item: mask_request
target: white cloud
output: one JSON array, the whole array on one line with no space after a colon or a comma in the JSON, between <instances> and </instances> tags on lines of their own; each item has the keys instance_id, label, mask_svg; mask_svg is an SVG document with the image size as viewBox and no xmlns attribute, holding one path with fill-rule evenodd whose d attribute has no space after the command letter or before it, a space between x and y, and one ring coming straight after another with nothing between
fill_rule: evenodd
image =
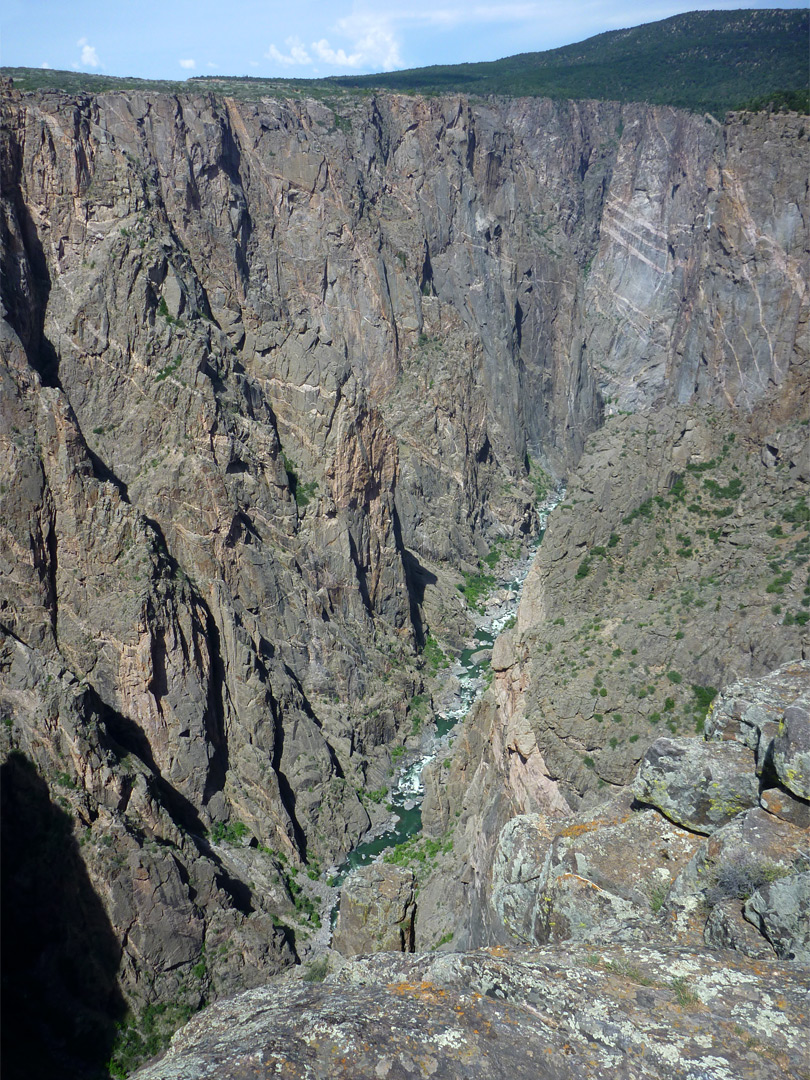
<instances>
[{"instance_id":1,"label":"white cloud","mask_svg":"<svg viewBox=\"0 0 810 1080\"><path fill-rule=\"evenodd\" d=\"M52 69L52 65L48 62L44 62L40 64L40 69Z\"/></svg>"},{"instance_id":2,"label":"white cloud","mask_svg":"<svg viewBox=\"0 0 810 1080\"><path fill-rule=\"evenodd\" d=\"M284 41L289 51L286 55L281 53L273 43L265 55L267 59L272 59L286 66L304 66L312 64L312 58L306 50L298 37L289 37Z\"/></svg>"},{"instance_id":3,"label":"white cloud","mask_svg":"<svg viewBox=\"0 0 810 1080\"><path fill-rule=\"evenodd\" d=\"M378 20L371 18L358 24L355 28L353 48L362 58L360 62L364 65L378 70L389 71L403 65L400 53L400 44L391 26L383 19ZM340 20L340 23L350 23L346 20Z\"/></svg>"},{"instance_id":4,"label":"white cloud","mask_svg":"<svg viewBox=\"0 0 810 1080\"><path fill-rule=\"evenodd\" d=\"M77 44L82 50L80 60L80 64L85 67L90 67L94 68L100 66L100 62L97 53L96 48L88 44L88 40L85 36L77 40Z\"/></svg>"},{"instance_id":5,"label":"white cloud","mask_svg":"<svg viewBox=\"0 0 810 1080\"><path fill-rule=\"evenodd\" d=\"M356 67L362 60L362 54L359 52L349 55L342 49L335 50L331 48L326 38L312 43L312 49L320 59L329 64L340 66Z\"/></svg>"},{"instance_id":6,"label":"white cloud","mask_svg":"<svg viewBox=\"0 0 810 1080\"><path fill-rule=\"evenodd\" d=\"M214 69L217 67L217 64L213 62L209 61L206 66L209 68Z\"/></svg>"},{"instance_id":7,"label":"white cloud","mask_svg":"<svg viewBox=\"0 0 810 1080\"><path fill-rule=\"evenodd\" d=\"M196 61L193 59L180 59L179 64L182 68L187 69L194 69L196 66Z\"/></svg>"},{"instance_id":8,"label":"white cloud","mask_svg":"<svg viewBox=\"0 0 810 1080\"><path fill-rule=\"evenodd\" d=\"M265 57L289 68L310 66L319 61L333 68L367 68L371 70L391 70L402 65L399 43L385 16L361 15L338 20L335 28L340 37L348 40L346 45L334 45L325 36L307 46L297 37L287 37L284 43L287 50L283 52L274 44L270 45Z\"/></svg>"}]
</instances>

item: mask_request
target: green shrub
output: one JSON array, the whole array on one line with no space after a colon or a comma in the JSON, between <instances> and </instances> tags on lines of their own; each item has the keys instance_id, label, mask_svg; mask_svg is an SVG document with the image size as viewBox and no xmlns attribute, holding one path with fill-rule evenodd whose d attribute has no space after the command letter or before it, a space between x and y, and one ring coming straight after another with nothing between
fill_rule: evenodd
<instances>
[{"instance_id":1,"label":"green shrub","mask_svg":"<svg viewBox=\"0 0 810 1080\"><path fill-rule=\"evenodd\" d=\"M709 686L700 686L693 683L691 688L694 696L694 709L705 716L718 693L716 688Z\"/></svg>"},{"instance_id":2,"label":"green shrub","mask_svg":"<svg viewBox=\"0 0 810 1080\"><path fill-rule=\"evenodd\" d=\"M223 822L218 822L213 825L209 833L210 839L215 843L227 842L232 845L236 846L240 845L242 841L249 831L248 827L241 821L237 820L226 824Z\"/></svg>"},{"instance_id":3,"label":"green shrub","mask_svg":"<svg viewBox=\"0 0 810 1080\"><path fill-rule=\"evenodd\" d=\"M622 519L623 524L628 525L638 518L641 517L648 520L652 518L654 513L653 504L653 499L649 498L638 506L638 507Z\"/></svg>"},{"instance_id":4,"label":"green shrub","mask_svg":"<svg viewBox=\"0 0 810 1080\"><path fill-rule=\"evenodd\" d=\"M766 587L766 592L770 594L782 595L784 592L784 586L790 583L792 579L792 571L787 570L776 576Z\"/></svg>"},{"instance_id":5,"label":"green shrub","mask_svg":"<svg viewBox=\"0 0 810 1080\"><path fill-rule=\"evenodd\" d=\"M805 611L803 612L793 613L789 612L785 614L783 621L783 625L788 626L796 625L804 627L810 619L810 613Z\"/></svg>"},{"instance_id":6,"label":"green shrub","mask_svg":"<svg viewBox=\"0 0 810 1080\"><path fill-rule=\"evenodd\" d=\"M182 362L182 357L178 354L173 362L172 361L163 368L156 374L155 379L156 382L162 381L179 369Z\"/></svg>"},{"instance_id":7,"label":"green shrub","mask_svg":"<svg viewBox=\"0 0 810 1080\"><path fill-rule=\"evenodd\" d=\"M793 507L783 512L782 516L783 520L792 523L805 525L810 524L810 508L807 503L806 497L802 496L798 500Z\"/></svg>"},{"instance_id":8,"label":"green shrub","mask_svg":"<svg viewBox=\"0 0 810 1080\"><path fill-rule=\"evenodd\" d=\"M434 674L440 669L444 669L449 667L449 661L446 655L434 637L430 633L427 637L423 650L423 655L428 666Z\"/></svg>"},{"instance_id":9,"label":"green shrub","mask_svg":"<svg viewBox=\"0 0 810 1080\"><path fill-rule=\"evenodd\" d=\"M731 500L739 498L744 489L744 486L739 478L735 477L727 485L722 486L716 481L712 479L708 479L704 480L703 485L715 499Z\"/></svg>"},{"instance_id":10,"label":"green shrub","mask_svg":"<svg viewBox=\"0 0 810 1080\"><path fill-rule=\"evenodd\" d=\"M583 579L590 572L591 566L591 560L589 556L585 556L578 567L575 575L576 579Z\"/></svg>"},{"instance_id":11,"label":"green shrub","mask_svg":"<svg viewBox=\"0 0 810 1080\"><path fill-rule=\"evenodd\" d=\"M464 595L465 599L470 607L482 613L484 608L481 602L496 584L496 579L491 575L480 571L476 573L461 572L464 578L464 584L457 585L458 590Z\"/></svg>"},{"instance_id":12,"label":"green shrub","mask_svg":"<svg viewBox=\"0 0 810 1080\"><path fill-rule=\"evenodd\" d=\"M175 1002L148 1005L138 1017L130 1016L126 1022L117 1026L117 1033L108 1067L110 1075L117 1078L125 1078L147 1059L156 1056L167 1047L173 1033L197 1011L188 1005Z\"/></svg>"},{"instance_id":13,"label":"green shrub","mask_svg":"<svg viewBox=\"0 0 810 1080\"><path fill-rule=\"evenodd\" d=\"M302 977L302 981L310 983L319 983L324 981L329 971L329 964L327 956L309 961L305 966L305 970Z\"/></svg>"},{"instance_id":14,"label":"green shrub","mask_svg":"<svg viewBox=\"0 0 810 1080\"><path fill-rule=\"evenodd\" d=\"M668 890L668 885L662 883L658 883L652 887L649 898L650 900L650 911L654 914L658 913L663 906Z\"/></svg>"},{"instance_id":15,"label":"green shrub","mask_svg":"<svg viewBox=\"0 0 810 1080\"><path fill-rule=\"evenodd\" d=\"M317 481L302 482L298 474L296 465L282 452L281 457L287 475L288 485L297 505L301 507L307 506L316 493L319 485Z\"/></svg>"}]
</instances>

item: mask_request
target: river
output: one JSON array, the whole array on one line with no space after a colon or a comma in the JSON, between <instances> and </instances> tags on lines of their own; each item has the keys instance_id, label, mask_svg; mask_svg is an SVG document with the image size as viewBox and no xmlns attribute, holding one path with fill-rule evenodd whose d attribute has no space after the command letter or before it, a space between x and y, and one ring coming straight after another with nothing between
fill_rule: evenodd
<instances>
[{"instance_id":1,"label":"river","mask_svg":"<svg viewBox=\"0 0 810 1080\"><path fill-rule=\"evenodd\" d=\"M497 636L515 616L524 582L543 536L548 516L565 495L561 489L538 507L540 529L536 546L520 559L502 558L494 573L506 569L508 576L500 580L493 598L486 606L484 614L476 614L476 628L474 636L450 668L456 679L456 687L451 699L442 711L437 712L424 738L417 759L405 763L396 775L387 801L393 817L383 827L383 831L358 845L333 874L332 883L339 886L352 870L375 861L382 853L415 836L421 829L421 807L424 791L422 776L424 768L449 747L454 727L467 713L486 688L492 647Z\"/></svg>"}]
</instances>

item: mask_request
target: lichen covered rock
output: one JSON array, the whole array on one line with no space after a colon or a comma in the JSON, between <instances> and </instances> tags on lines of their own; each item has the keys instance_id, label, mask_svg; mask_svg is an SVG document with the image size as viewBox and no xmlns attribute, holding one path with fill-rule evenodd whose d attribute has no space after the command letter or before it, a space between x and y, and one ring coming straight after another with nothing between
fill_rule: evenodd
<instances>
[{"instance_id":1,"label":"lichen covered rock","mask_svg":"<svg viewBox=\"0 0 810 1080\"><path fill-rule=\"evenodd\" d=\"M774 1080L801 1075L810 1049L810 1035L804 1021L810 968L796 966L786 983L781 963L646 946L594 948L573 944L569 948L497 949L459 954L366 957L349 963L319 986L268 986L216 1003L178 1033L167 1056L136 1074L136 1080L265 1080L280 1075L296 1080L569 1080L642 1080Z\"/></svg>"},{"instance_id":2,"label":"lichen covered rock","mask_svg":"<svg viewBox=\"0 0 810 1080\"><path fill-rule=\"evenodd\" d=\"M746 919L753 923L772 944L777 955L782 958L810 962L810 871L786 876L760 886L746 902L744 911Z\"/></svg>"},{"instance_id":3,"label":"lichen covered rock","mask_svg":"<svg viewBox=\"0 0 810 1080\"><path fill-rule=\"evenodd\" d=\"M379 863L356 869L343 884L336 926L333 937L333 947L345 956L386 951L412 952L414 948L415 878L411 870Z\"/></svg>"},{"instance_id":4,"label":"lichen covered rock","mask_svg":"<svg viewBox=\"0 0 810 1080\"><path fill-rule=\"evenodd\" d=\"M773 763L780 780L789 791L805 800L810 799L810 695L785 710L781 725L773 744Z\"/></svg>"},{"instance_id":5,"label":"lichen covered rock","mask_svg":"<svg viewBox=\"0 0 810 1080\"><path fill-rule=\"evenodd\" d=\"M754 756L748 748L737 743L711 744L694 740L659 739L647 750L632 786L633 793L639 802L656 807L670 819L698 832L709 834L746 809L759 804L759 788L754 769Z\"/></svg>"}]
</instances>

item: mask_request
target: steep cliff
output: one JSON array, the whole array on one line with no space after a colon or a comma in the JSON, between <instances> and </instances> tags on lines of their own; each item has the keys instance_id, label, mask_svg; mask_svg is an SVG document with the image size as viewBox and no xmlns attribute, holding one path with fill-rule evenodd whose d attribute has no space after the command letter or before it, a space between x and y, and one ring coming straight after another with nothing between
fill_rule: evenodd
<instances>
[{"instance_id":1,"label":"steep cliff","mask_svg":"<svg viewBox=\"0 0 810 1080\"><path fill-rule=\"evenodd\" d=\"M649 1078L806 1077L808 1034L802 1011L810 973L810 853L806 846L810 816L810 662L792 662L760 680L744 680L728 688L715 705L703 740L661 738L648 750L632 786L598 809L556 822L545 813L515 816L498 837L491 903L510 945L422 956L336 954L213 1007L177 1034L166 1057L136 1074L143 1080L195 1080L212 1074L212 1064L233 1079L251 1076L390 1078L422 1077ZM381 893L377 914L399 917L408 873L399 868L370 866L344 914L358 915L375 876ZM365 938L367 952L379 952L379 922Z\"/></svg>"},{"instance_id":2,"label":"steep cliff","mask_svg":"<svg viewBox=\"0 0 810 1080\"><path fill-rule=\"evenodd\" d=\"M392 747L410 737L409 699L426 687L419 652L429 630L458 643L470 624L455 585L499 536L531 537L536 469L568 475L606 411L655 411L679 401L655 444L641 420L616 429L638 460L631 472L614 460L616 497L585 495L552 527L522 621L516 662L498 661L498 686L484 708L521 712L546 691L533 673L553 604L602 605L597 596L563 598L589 545L608 546L614 522L654 494L666 500L675 473L720 451L723 437L708 430L686 458L677 450L677 424L711 404L718 418L766 417L786 434L767 434L778 497L792 507L808 482L798 421L807 416L806 135L798 116L734 117L725 125L668 109L610 104L370 97L333 109L325 101L249 102L152 94L22 95L3 93L2 565L2 706L12 805L28 804L30 762L72 822L77 867L102 899L111 968L132 1007L175 999L187 1010L287 964L314 922L294 875L341 858L369 828L390 773ZM573 791L587 789L579 750L557 719L584 713L549 710L548 739L532 726L521 783L550 771ZM802 623L782 644L752 650L751 672L796 650ZM636 752L600 757L595 777L624 779ZM590 449L572 491L592 485L605 463ZM499 780L492 793L513 813L529 809ZM622 537L629 568L655 541ZM427 824L443 831L455 810L446 799ZM43 949L43 972L60 965L60 944ZM733 667L706 660L702 684ZM514 695L531 682L525 707Z\"/></svg>"}]
</instances>

